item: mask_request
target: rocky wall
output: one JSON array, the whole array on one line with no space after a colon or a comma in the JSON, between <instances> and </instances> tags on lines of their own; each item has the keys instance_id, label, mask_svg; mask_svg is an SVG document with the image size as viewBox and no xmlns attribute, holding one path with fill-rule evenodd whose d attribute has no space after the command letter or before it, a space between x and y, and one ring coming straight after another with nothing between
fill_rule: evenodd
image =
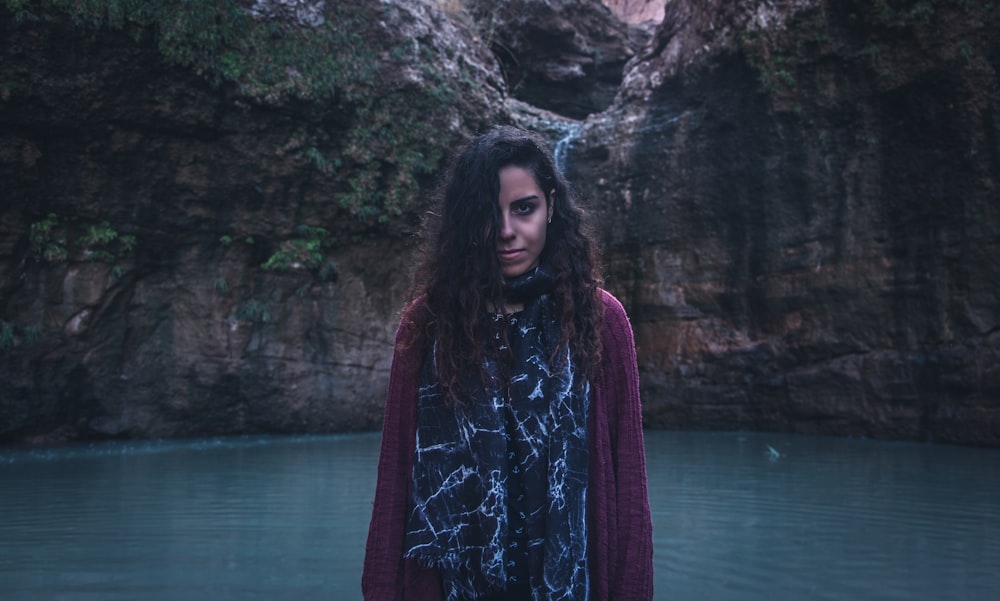
<instances>
[{"instance_id":1,"label":"rocky wall","mask_svg":"<svg viewBox=\"0 0 1000 601\"><path fill-rule=\"evenodd\" d=\"M1000 169L1000 95L997 72L1000 49L991 34L1000 22L992 3L917 3L892 9L863 3L797 2L778 10L767 2L703 3L673 1L651 50L632 64L614 109L586 122L568 157L572 177L596 203L606 250L608 285L625 300L636 330L647 426L674 428L741 428L988 444L1000 444L1000 272L1000 205L996 179Z\"/></svg>"}]
</instances>

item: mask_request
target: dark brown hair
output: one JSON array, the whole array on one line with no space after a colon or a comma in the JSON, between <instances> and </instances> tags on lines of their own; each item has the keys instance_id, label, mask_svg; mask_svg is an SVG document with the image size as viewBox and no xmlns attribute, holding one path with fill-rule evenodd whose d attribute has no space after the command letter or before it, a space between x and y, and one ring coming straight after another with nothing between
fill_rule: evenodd
<instances>
[{"instance_id":1,"label":"dark brown hair","mask_svg":"<svg viewBox=\"0 0 1000 601\"><path fill-rule=\"evenodd\" d=\"M562 332L559 348L567 344L582 373L592 380L600 358L599 332L601 315L597 253L588 219L563 175L557 171L550 149L540 136L514 127L498 126L469 142L454 158L435 209L429 212L425 222L423 258L416 272L412 296L423 299L424 310L416 317L424 353L436 346L437 372L442 391L451 403L462 403L462 374L481 373L484 357L496 355L497 342L485 333L492 314L504 305L504 280L497 253L499 171L511 165L529 170L554 209L540 260L555 277L554 298Z\"/></svg>"}]
</instances>

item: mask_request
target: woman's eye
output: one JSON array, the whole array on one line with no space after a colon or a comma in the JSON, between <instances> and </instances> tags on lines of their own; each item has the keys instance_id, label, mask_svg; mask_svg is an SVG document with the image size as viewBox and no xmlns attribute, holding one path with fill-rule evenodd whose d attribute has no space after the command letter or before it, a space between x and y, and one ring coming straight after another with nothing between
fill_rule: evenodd
<instances>
[{"instance_id":1,"label":"woman's eye","mask_svg":"<svg viewBox=\"0 0 1000 601\"><path fill-rule=\"evenodd\" d=\"M521 214L530 214L534 209L534 204L525 202L515 205L514 209L516 213Z\"/></svg>"}]
</instances>

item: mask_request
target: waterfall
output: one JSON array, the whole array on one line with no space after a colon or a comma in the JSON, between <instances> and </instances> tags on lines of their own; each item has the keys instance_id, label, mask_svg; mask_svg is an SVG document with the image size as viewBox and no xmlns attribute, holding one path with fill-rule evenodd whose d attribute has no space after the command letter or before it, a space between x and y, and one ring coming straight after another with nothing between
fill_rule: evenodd
<instances>
[{"instance_id":1,"label":"waterfall","mask_svg":"<svg viewBox=\"0 0 1000 601\"><path fill-rule=\"evenodd\" d=\"M554 147L553 153L556 169L561 172L565 173L567 155L570 147L578 136L582 127L582 123L578 122L564 122L558 125L558 129L563 135L557 142Z\"/></svg>"}]
</instances>

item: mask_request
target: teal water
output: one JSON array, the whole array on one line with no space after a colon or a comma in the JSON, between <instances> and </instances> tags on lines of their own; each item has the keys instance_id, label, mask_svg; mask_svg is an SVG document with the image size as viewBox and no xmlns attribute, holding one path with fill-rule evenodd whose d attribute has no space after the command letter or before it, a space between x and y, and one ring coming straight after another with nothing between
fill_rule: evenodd
<instances>
[{"instance_id":1,"label":"teal water","mask_svg":"<svg viewBox=\"0 0 1000 601\"><path fill-rule=\"evenodd\" d=\"M363 548L370 514L379 441L377 433L319 437L262 437L170 442L111 443L43 450L0 450L0 600L99 600L358 600ZM657 599L665 601L886 600L1000 600L1000 450L753 433L696 433L646 432L650 491L653 509Z\"/></svg>"}]
</instances>

